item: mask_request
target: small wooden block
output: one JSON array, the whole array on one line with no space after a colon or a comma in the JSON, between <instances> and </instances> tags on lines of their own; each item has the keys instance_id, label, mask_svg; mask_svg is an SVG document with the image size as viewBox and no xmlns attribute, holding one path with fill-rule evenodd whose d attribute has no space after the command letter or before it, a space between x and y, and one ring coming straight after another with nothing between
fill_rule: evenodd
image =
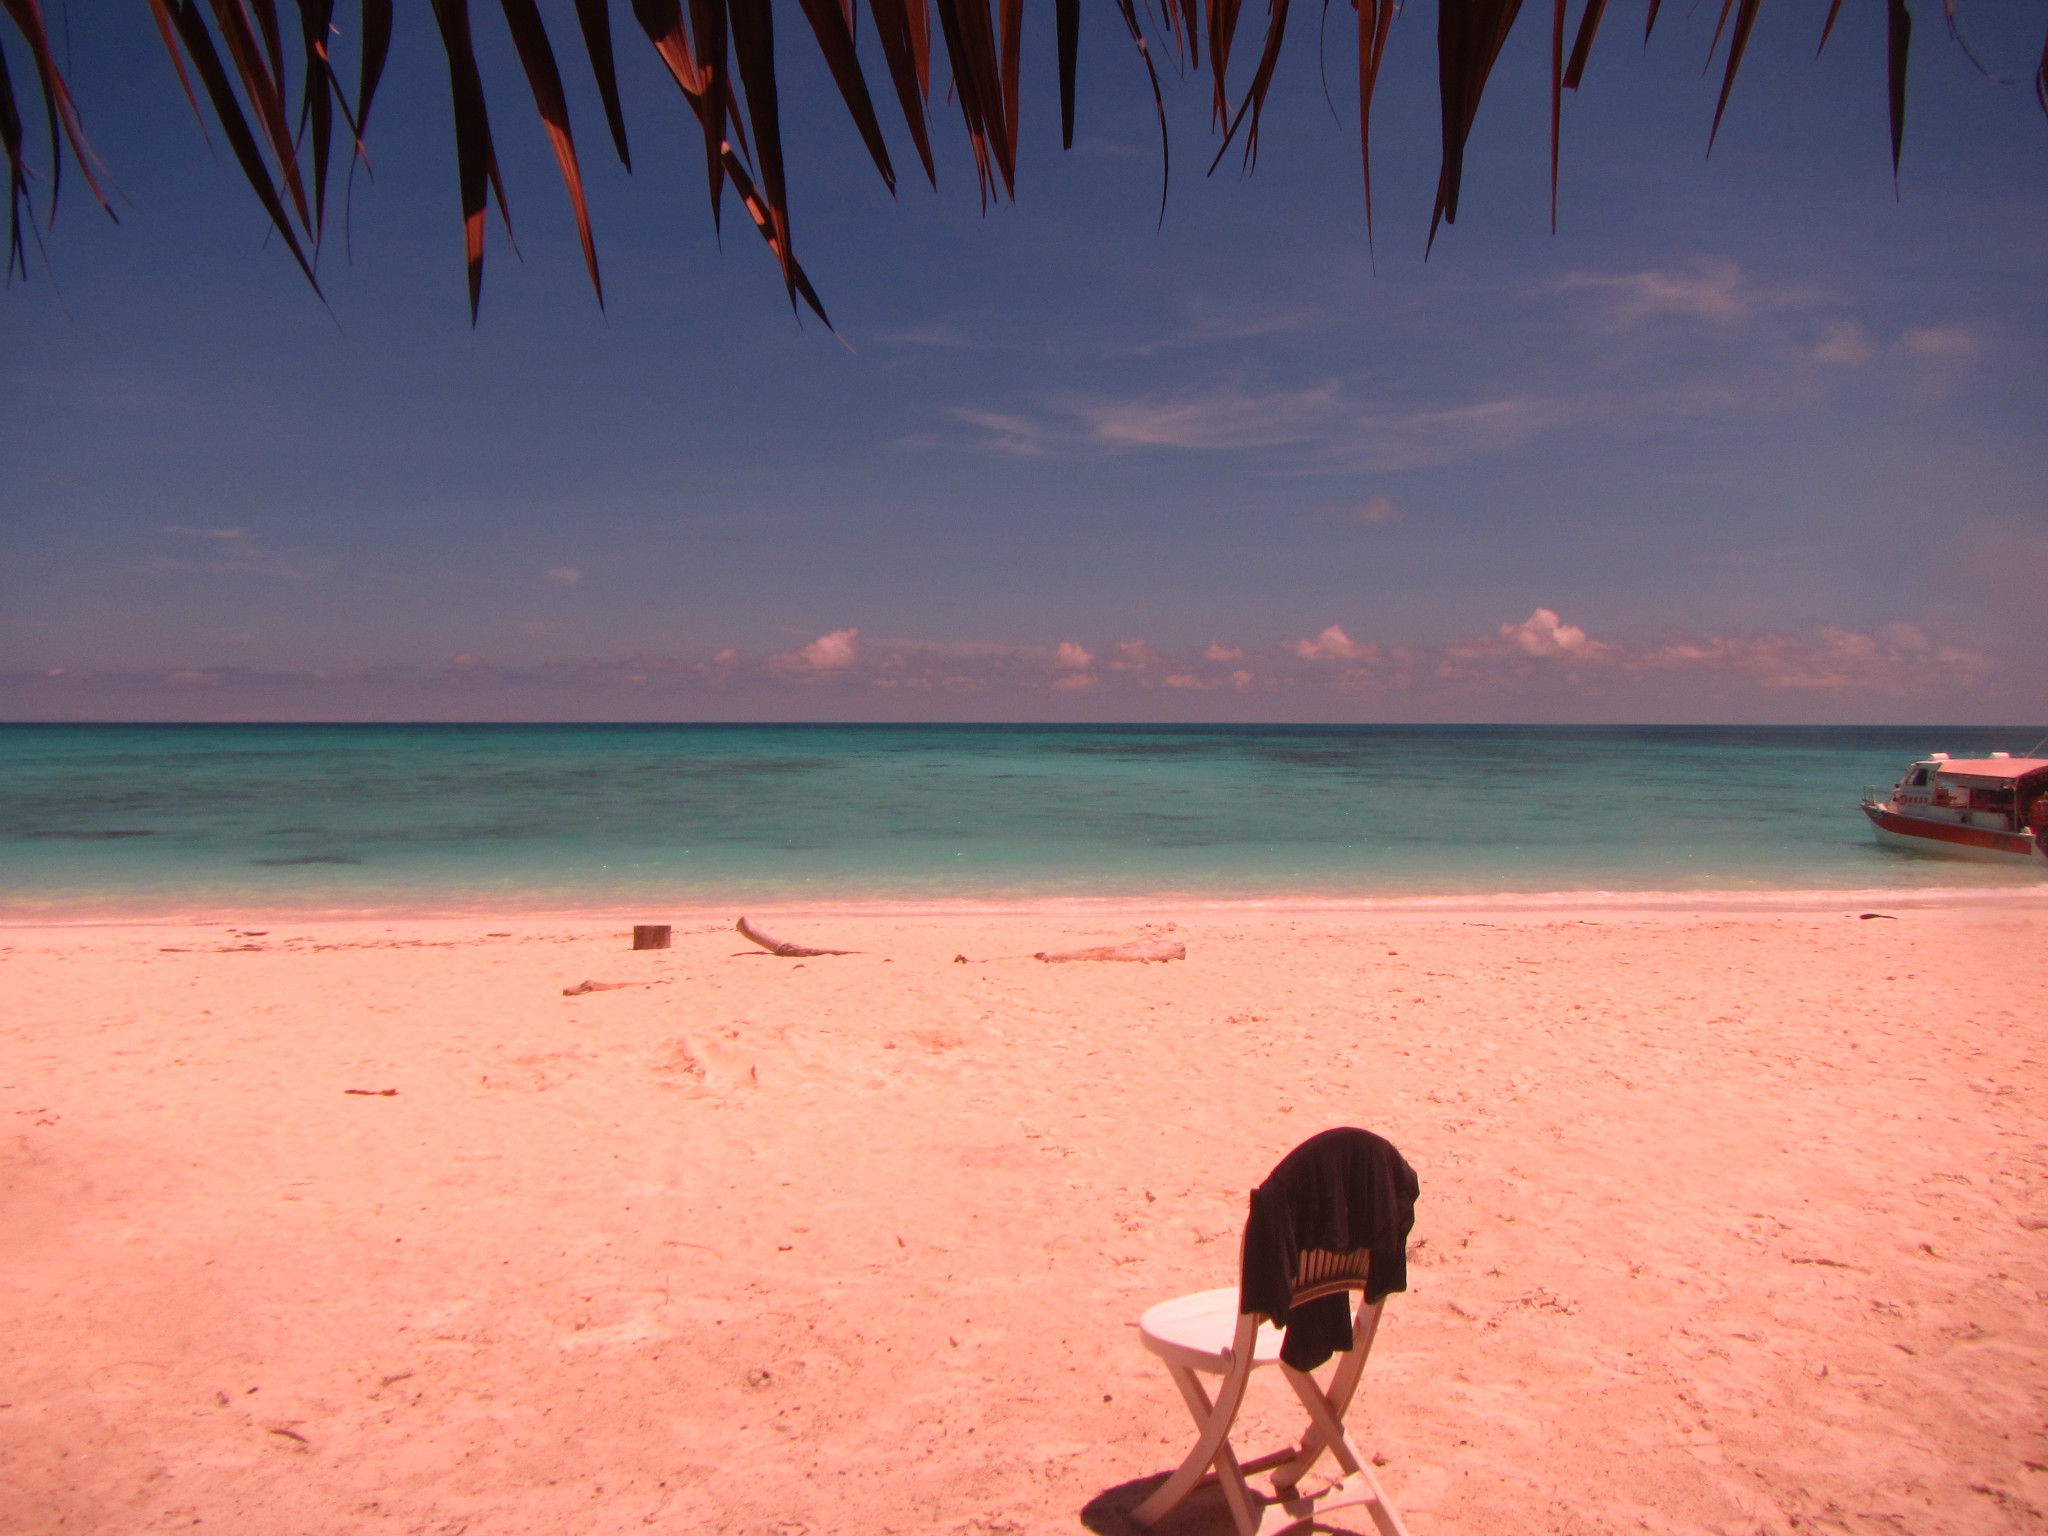
<instances>
[{"instance_id":1,"label":"small wooden block","mask_svg":"<svg viewBox=\"0 0 2048 1536\"><path fill-rule=\"evenodd\" d=\"M670 925L635 925L633 931L633 950L666 949L671 946L672 929Z\"/></svg>"}]
</instances>

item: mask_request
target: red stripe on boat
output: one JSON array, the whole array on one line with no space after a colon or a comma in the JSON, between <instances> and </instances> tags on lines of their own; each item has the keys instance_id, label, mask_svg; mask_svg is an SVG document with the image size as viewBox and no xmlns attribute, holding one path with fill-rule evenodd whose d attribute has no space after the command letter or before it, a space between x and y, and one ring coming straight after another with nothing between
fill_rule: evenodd
<instances>
[{"instance_id":1,"label":"red stripe on boat","mask_svg":"<svg viewBox=\"0 0 2048 1536\"><path fill-rule=\"evenodd\" d=\"M1903 816L1879 806L1867 805L1862 808L1878 827L1897 834L1982 848L2026 857L2032 850L2033 839L2029 836Z\"/></svg>"}]
</instances>

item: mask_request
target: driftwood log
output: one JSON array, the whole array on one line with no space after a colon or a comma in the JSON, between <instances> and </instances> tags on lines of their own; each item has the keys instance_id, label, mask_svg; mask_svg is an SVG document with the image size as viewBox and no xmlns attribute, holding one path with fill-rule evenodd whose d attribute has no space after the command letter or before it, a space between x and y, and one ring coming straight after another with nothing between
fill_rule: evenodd
<instances>
[{"instance_id":1,"label":"driftwood log","mask_svg":"<svg viewBox=\"0 0 2048 1536\"><path fill-rule=\"evenodd\" d=\"M1162 962L1186 959L1186 945L1181 941L1158 938L1136 940L1122 945L1104 946L1057 953L1037 952L1034 959L1050 963L1083 961Z\"/></svg>"},{"instance_id":2,"label":"driftwood log","mask_svg":"<svg viewBox=\"0 0 2048 1536\"><path fill-rule=\"evenodd\" d=\"M738 920L737 931L746 938L770 953L783 958L799 958L853 954L857 952L806 947L778 940L743 917Z\"/></svg>"}]
</instances>

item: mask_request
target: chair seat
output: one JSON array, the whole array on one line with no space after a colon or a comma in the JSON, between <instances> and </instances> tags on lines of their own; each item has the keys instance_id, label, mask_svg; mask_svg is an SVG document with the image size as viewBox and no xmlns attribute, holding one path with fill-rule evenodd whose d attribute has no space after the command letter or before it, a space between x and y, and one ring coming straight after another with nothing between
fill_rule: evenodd
<instances>
[{"instance_id":1,"label":"chair seat","mask_svg":"<svg viewBox=\"0 0 2048 1536\"><path fill-rule=\"evenodd\" d=\"M1145 1311L1138 1322L1144 1347L1164 1359L1207 1374L1221 1374L1229 1368L1229 1355L1239 1324L1239 1291L1235 1285L1182 1296L1156 1305ZM1284 1333L1269 1322L1260 1322L1253 1353L1253 1367L1274 1364L1279 1360Z\"/></svg>"}]
</instances>

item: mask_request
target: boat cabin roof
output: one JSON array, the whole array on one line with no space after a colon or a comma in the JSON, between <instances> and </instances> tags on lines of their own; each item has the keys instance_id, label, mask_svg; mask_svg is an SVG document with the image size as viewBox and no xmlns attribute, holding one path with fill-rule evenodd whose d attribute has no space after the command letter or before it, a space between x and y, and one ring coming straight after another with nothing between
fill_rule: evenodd
<instances>
[{"instance_id":1,"label":"boat cabin roof","mask_svg":"<svg viewBox=\"0 0 2048 1536\"><path fill-rule=\"evenodd\" d=\"M1923 765L1937 772L1942 778L1957 781L2005 785L2026 777L2048 771L2048 758L1996 757L1998 758L1932 760Z\"/></svg>"}]
</instances>

